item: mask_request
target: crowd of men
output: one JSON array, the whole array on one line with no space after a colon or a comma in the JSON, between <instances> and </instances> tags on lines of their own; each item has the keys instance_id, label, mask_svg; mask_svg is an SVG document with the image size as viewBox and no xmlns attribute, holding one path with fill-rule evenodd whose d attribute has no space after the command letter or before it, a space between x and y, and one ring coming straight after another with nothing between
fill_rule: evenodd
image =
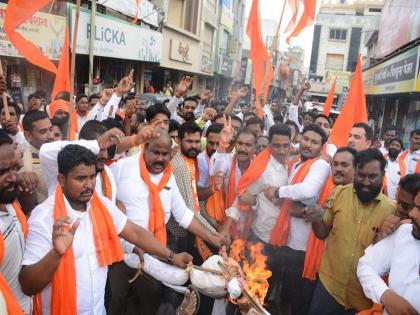
<instances>
[{"instance_id":1,"label":"crowd of men","mask_svg":"<svg viewBox=\"0 0 420 315\"><path fill-rule=\"evenodd\" d=\"M101 95L76 95L75 110L71 111L69 92L58 93L50 104L46 104L42 93L30 94L26 113L9 97L7 115L4 102L0 106L0 287L0 314L217 314L239 314L238 307L226 299L221 304L190 287L184 296L139 268L147 253L179 268L185 268L191 262L198 266L233 240L239 238L262 243L272 275L264 306L273 314L353 314L374 311L386 314L420 314L420 129L411 131L409 147L405 150L398 128L391 126L385 130L383 142L375 141L372 129L366 123L355 123L349 134L348 146L338 148L328 141L334 122L326 115L304 111L300 98L311 87L306 82L288 106L273 101L263 107L263 119L259 119L257 106L247 101L248 89L242 88L231 92L228 101L213 100L210 90L198 96L186 96L192 79L184 77L175 90L175 95L162 104L145 105L132 90L132 76L123 77L115 89L104 89ZM0 78L0 93L7 90L4 80Z\"/></svg>"}]
</instances>

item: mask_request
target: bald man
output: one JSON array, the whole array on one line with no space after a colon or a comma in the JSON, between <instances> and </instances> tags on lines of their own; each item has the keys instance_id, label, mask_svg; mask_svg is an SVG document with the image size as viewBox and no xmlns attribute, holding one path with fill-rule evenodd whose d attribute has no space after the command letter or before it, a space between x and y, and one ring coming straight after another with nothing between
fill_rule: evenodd
<instances>
[{"instance_id":1,"label":"bald man","mask_svg":"<svg viewBox=\"0 0 420 315\"><path fill-rule=\"evenodd\" d=\"M151 231L157 239L166 244L166 223L172 215L181 227L200 237L215 246L219 247L223 239L221 235L212 233L197 221L193 212L186 205L180 193L170 166L171 139L168 133L162 129L151 129L155 134L155 139L145 144L144 152L127 158L113 164L111 168L113 172L117 186L117 199L125 205L127 217L138 225ZM109 314L121 314L126 303L127 296L131 285L137 291L137 295L141 297L139 314L155 314L161 302L160 293L162 284L144 273L131 284L127 281L135 275L139 262L138 250L132 244L124 243L126 253L124 261L114 265L110 268L109 277L112 292L109 310ZM158 192L158 196L153 197L152 192Z\"/></svg>"}]
</instances>

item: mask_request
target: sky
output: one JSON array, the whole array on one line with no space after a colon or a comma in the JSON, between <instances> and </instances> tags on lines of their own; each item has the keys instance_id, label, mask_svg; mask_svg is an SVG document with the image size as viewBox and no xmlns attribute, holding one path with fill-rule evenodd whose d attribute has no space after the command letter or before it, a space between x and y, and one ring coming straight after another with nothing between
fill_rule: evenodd
<instances>
[{"instance_id":1,"label":"sky","mask_svg":"<svg viewBox=\"0 0 420 315\"><path fill-rule=\"evenodd\" d=\"M259 0L260 8L260 15L262 19L273 19L279 21L281 14L284 2L286 2L286 5L284 13L281 27L280 40L281 50L287 50L288 45L285 41L284 29L285 29L292 16L291 11L287 4L287 0ZM305 69L309 68L314 27L314 24L304 29L297 38L291 38L291 44L302 47L305 51ZM248 17L250 9L252 4L252 0L246 0L246 17ZM318 0L317 13L319 9L319 2Z\"/></svg>"}]
</instances>

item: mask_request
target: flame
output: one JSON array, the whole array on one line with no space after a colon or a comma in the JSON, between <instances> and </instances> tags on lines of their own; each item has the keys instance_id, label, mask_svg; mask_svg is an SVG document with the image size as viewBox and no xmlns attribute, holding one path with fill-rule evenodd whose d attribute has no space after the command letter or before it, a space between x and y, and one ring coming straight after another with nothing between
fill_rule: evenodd
<instances>
[{"instance_id":1,"label":"flame","mask_svg":"<svg viewBox=\"0 0 420 315\"><path fill-rule=\"evenodd\" d=\"M262 254L264 246L262 243L247 243L243 240L238 239L233 242L231 249L230 256L239 263L243 262L243 270L246 276L247 289L251 296L259 299L262 306L269 287L268 280L272 275L272 273L267 266L267 257ZM251 261L248 261L245 257L245 246L249 251Z\"/></svg>"}]
</instances>

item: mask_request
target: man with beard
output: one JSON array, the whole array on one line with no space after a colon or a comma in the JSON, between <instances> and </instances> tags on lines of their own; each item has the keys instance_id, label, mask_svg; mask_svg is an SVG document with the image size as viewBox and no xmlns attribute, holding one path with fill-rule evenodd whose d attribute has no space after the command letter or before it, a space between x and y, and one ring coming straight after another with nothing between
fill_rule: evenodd
<instances>
[{"instance_id":1,"label":"man with beard","mask_svg":"<svg viewBox=\"0 0 420 315\"><path fill-rule=\"evenodd\" d=\"M0 236L1 240L0 245L1 256L0 261L0 277L3 276L21 308L26 314L30 314L31 305L31 301L30 297L24 294L18 279L22 261L27 230L26 218L20 207L18 202L16 201L18 181L17 176L18 160L12 139L2 130L0 130ZM0 283L0 290L5 298L3 283ZM9 304L7 302L9 314L12 314L9 308ZM21 313L12 313L16 315Z\"/></svg>"},{"instance_id":2,"label":"man with beard","mask_svg":"<svg viewBox=\"0 0 420 315\"><path fill-rule=\"evenodd\" d=\"M70 136L70 140L78 139L77 138L77 137L81 129L86 122L88 117L87 117L90 110L90 106L89 104L87 95L81 94L80 94L76 96L75 100L76 104L75 103L75 108L71 115L71 128L72 128Z\"/></svg>"},{"instance_id":3,"label":"man with beard","mask_svg":"<svg viewBox=\"0 0 420 315\"><path fill-rule=\"evenodd\" d=\"M385 171L386 162L379 150L375 149L368 149L358 153L355 163L356 167L354 180L353 184L336 187L329 199L323 207L317 206L309 208L306 212L306 219L311 222L313 231L319 239L329 238L323 254L319 274L313 299L309 314L350 314L370 308L371 303L364 295L356 274L358 261L367 247L374 242L375 237L385 218L394 212L395 208L391 201L380 192Z\"/></svg>"},{"instance_id":4,"label":"man with beard","mask_svg":"<svg viewBox=\"0 0 420 315\"><path fill-rule=\"evenodd\" d=\"M404 159L404 160L407 166L407 174L420 173L420 129L416 129L410 132L410 147L403 152L399 158Z\"/></svg>"},{"instance_id":5,"label":"man with beard","mask_svg":"<svg viewBox=\"0 0 420 315\"><path fill-rule=\"evenodd\" d=\"M360 260L358 264L357 271L358 278L365 294L369 298L374 302L378 304L382 304L384 308L384 314L402 314L417 315L420 311L420 301L419 297L420 287L419 276L420 254L420 174L413 174L406 177L412 176L414 185L413 189L415 198L409 214L411 220L411 224L403 224L392 234L373 246L367 248L364 255ZM389 275L387 283L382 278L387 275Z\"/></svg>"},{"instance_id":6,"label":"man with beard","mask_svg":"<svg viewBox=\"0 0 420 315\"><path fill-rule=\"evenodd\" d=\"M321 114L318 114L315 118L314 123L318 124L324 131L327 136L328 140L330 135L331 129L331 121L329 117L325 115ZM337 150L337 148L334 144L330 143L326 143L323 149L323 154L329 154L332 158Z\"/></svg>"},{"instance_id":7,"label":"man with beard","mask_svg":"<svg viewBox=\"0 0 420 315\"><path fill-rule=\"evenodd\" d=\"M206 131L206 149L198 155L199 179L197 185L197 192L200 203L200 207L204 208L209 215L216 221L211 223L217 224L222 223L220 219L219 213L224 211L224 204L223 191L221 190L223 183L223 176L221 173L217 173L212 176L209 173L209 166L211 157L216 151L219 145L220 137L220 133L223 128L223 124L218 124L214 123L208 127Z\"/></svg>"},{"instance_id":8,"label":"man with beard","mask_svg":"<svg viewBox=\"0 0 420 315\"><path fill-rule=\"evenodd\" d=\"M173 157L171 161L176 182L183 198L188 208L194 212L196 217L206 228L215 234L216 230L209 222L213 221L212 217L204 209L200 209L197 190L197 183L199 179L198 163L197 158L200 153L201 135L201 128L193 122L187 122L179 126L178 133L180 141L180 148ZM175 221L172 215L167 224L167 232L168 246L176 251L183 250L187 251L193 255L194 260L194 264L199 265L209 257L215 249L211 249L202 239L193 235L183 228ZM213 304L213 300L207 297L201 296L201 301L200 314L211 314Z\"/></svg>"},{"instance_id":9,"label":"man with beard","mask_svg":"<svg viewBox=\"0 0 420 315\"><path fill-rule=\"evenodd\" d=\"M386 188L387 196L393 200L396 200L398 184L401 178L405 176L407 172L407 168L404 159L399 158L399 154L403 151L403 144L402 140L398 138L395 138L388 141L388 153L384 155L387 161L387 165L385 169L386 179Z\"/></svg>"},{"instance_id":10,"label":"man with beard","mask_svg":"<svg viewBox=\"0 0 420 315\"><path fill-rule=\"evenodd\" d=\"M325 132L316 124L309 124L303 130L299 149L300 159L290 166L290 173L287 184L279 187L274 187L269 183L265 189L265 197L274 204L282 203L281 207L276 207L276 215L271 218L272 227L268 232L263 240L271 245L280 247L280 254L283 260L281 267L284 275L281 280L283 284L284 298L290 302L293 314L307 314L312 298L316 269L315 265L308 266L312 255L318 255L317 251L312 252L315 240L310 236L311 226L306 220L305 215L306 208L299 207L295 209L295 204L311 205L317 202L331 173L330 164L320 158L322 149L327 140Z\"/></svg>"},{"instance_id":11,"label":"man with beard","mask_svg":"<svg viewBox=\"0 0 420 315\"><path fill-rule=\"evenodd\" d=\"M34 111L30 111L24 116L23 123L24 135L29 144L28 148L24 153L23 159L24 163L24 171L34 171L37 175L39 184L35 191L36 197L36 204L42 203L48 196L47 182L40 164L39 155L39 150L44 143L49 143L54 141L52 124L47 114L43 111L36 110Z\"/></svg>"},{"instance_id":12,"label":"man with beard","mask_svg":"<svg viewBox=\"0 0 420 315\"><path fill-rule=\"evenodd\" d=\"M400 133L399 129L395 126L391 125L386 128L384 132L384 138L380 148L379 149L383 155L387 154L388 152L389 145L391 140L395 138L399 138L400 134Z\"/></svg>"},{"instance_id":13,"label":"man with beard","mask_svg":"<svg viewBox=\"0 0 420 315\"><path fill-rule=\"evenodd\" d=\"M108 266L123 259L123 255L118 236L143 250L164 260L172 261L177 266L183 268L193 259L188 253L175 254L159 241L148 231L129 220L109 199L99 195L95 192L97 158L91 151L79 145L68 145L58 154L57 161L59 172L57 185L54 193L44 202L34 209L28 222L28 233L22 267L19 277L23 291L30 295L40 293L41 305L37 304L36 315L41 312L45 314L54 313L65 314L105 314L104 295Z\"/></svg>"},{"instance_id":14,"label":"man with beard","mask_svg":"<svg viewBox=\"0 0 420 315\"><path fill-rule=\"evenodd\" d=\"M167 238L165 226L172 214L179 226L193 234L201 237L216 247L220 247L223 236L212 233L201 225L194 216L194 212L187 207L179 191L170 165L171 139L164 129L157 128L152 130L150 142L146 143L142 153L119 161L111 166L118 188L117 197L125 206L128 219L153 233L156 238L166 245ZM139 313L144 314L156 314L157 309L161 302L162 283L146 274L142 274L130 285L129 281L136 273L140 261L138 255L139 249L130 244L126 244L130 249L125 256L124 261L113 265L110 270L109 276L111 291L109 314L122 314L127 301L126 300L130 287L134 289L140 303Z\"/></svg>"}]
</instances>

